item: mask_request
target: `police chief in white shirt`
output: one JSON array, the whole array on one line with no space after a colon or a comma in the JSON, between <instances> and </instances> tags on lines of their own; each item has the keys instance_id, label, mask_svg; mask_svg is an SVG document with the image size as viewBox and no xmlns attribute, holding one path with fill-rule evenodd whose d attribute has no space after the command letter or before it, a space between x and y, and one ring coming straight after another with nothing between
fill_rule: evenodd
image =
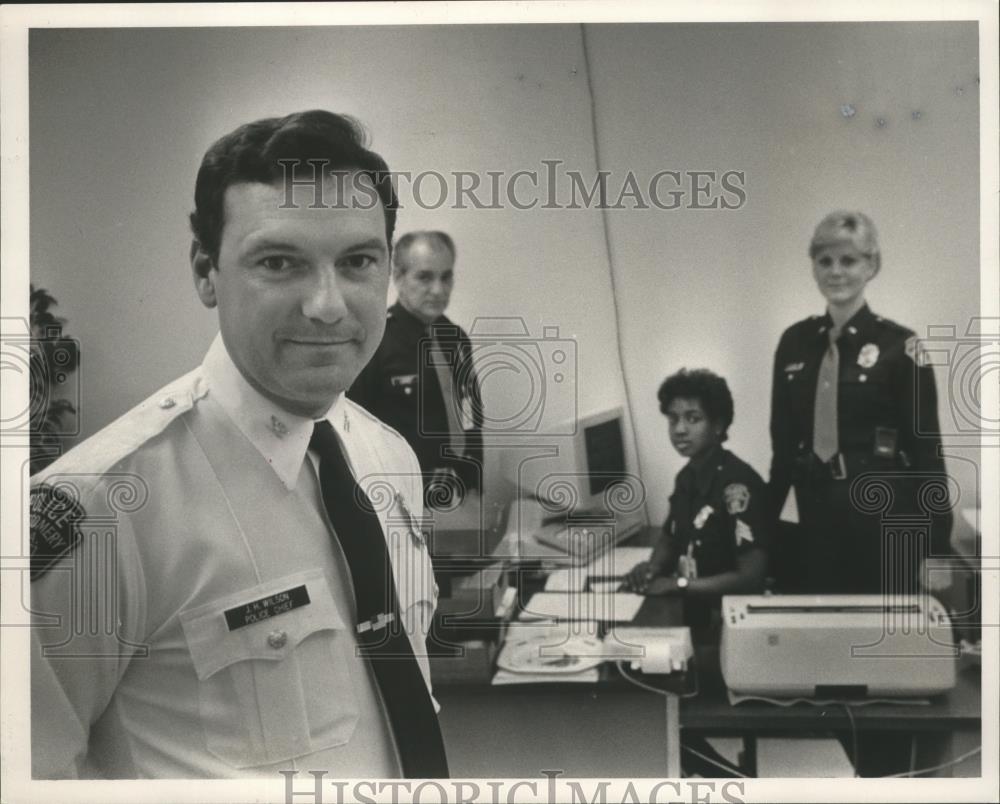
<instances>
[{"instance_id":1,"label":"police chief in white shirt","mask_svg":"<svg viewBox=\"0 0 1000 804\"><path fill-rule=\"evenodd\" d=\"M364 142L354 121L328 112L312 111L246 124L211 146L203 161L197 181L191 259L197 294L206 307L218 309L220 331L200 367L170 384L32 478L32 761L34 778L215 778L278 775L280 770L323 771L333 777L445 775L443 761L406 772L405 746L370 661L358 654L359 635L385 627L397 610L413 655L426 730L437 734L425 642L437 594L420 524L422 513L421 471L411 449L397 433L345 398L343 394L373 354L383 334L396 203L385 164ZM353 576L328 514L311 434L328 421L351 472L377 515L391 560L394 608L370 622L356 622ZM294 173L288 184L287 163L309 167L314 158L332 171L311 183Z\"/></svg>"}]
</instances>

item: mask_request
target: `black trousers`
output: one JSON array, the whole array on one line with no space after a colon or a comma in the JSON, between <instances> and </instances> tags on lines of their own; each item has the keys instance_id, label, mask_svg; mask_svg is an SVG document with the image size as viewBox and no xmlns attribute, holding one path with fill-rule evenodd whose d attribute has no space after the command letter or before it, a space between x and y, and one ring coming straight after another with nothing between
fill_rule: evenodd
<instances>
[{"instance_id":1,"label":"black trousers","mask_svg":"<svg viewBox=\"0 0 1000 804\"><path fill-rule=\"evenodd\" d=\"M920 590L921 561L931 553L932 533L935 527L934 517L921 509L919 480L898 472L884 477L864 477L852 480L814 479L796 484L796 497L799 509L801 549L799 591L807 593L872 594L917 594Z\"/></svg>"}]
</instances>

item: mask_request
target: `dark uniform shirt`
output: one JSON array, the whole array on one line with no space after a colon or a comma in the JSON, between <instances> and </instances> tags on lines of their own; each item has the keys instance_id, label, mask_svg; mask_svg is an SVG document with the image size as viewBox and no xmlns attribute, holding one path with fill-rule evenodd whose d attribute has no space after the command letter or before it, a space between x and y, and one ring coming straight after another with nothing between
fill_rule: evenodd
<instances>
[{"instance_id":1,"label":"dark uniform shirt","mask_svg":"<svg viewBox=\"0 0 1000 804\"><path fill-rule=\"evenodd\" d=\"M471 342L464 330L443 315L428 326L397 302L388 309L385 334L377 352L348 392L348 397L397 430L412 447L418 458L426 484L437 469L453 469L466 488L481 488L483 410L479 385L473 366ZM430 357L432 348L440 348L450 366L455 394L455 413L464 424L466 446L464 458L449 456L450 435L448 414L436 368Z\"/></svg>"},{"instance_id":2,"label":"dark uniform shirt","mask_svg":"<svg viewBox=\"0 0 1000 804\"><path fill-rule=\"evenodd\" d=\"M836 343L839 353L837 424L839 455L826 465L813 455L814 413L819 369L833 323L829 315L813 316L790 327L782 335L775 356L772 391L771 432L773 451L769 495L773 516L778 514L791 486L795 487L801 525L811 530L807 538L835 525L848 532L825 534L826 546L805 559L820 576L833 580L835 574L820 565L838 550L853 550L853 563L877 564L881 516L920 515L933 523L929 530L936 554L947 552L951 520L943 458L939 455L940 439L933 372L920 351L914 332L874 313L865 305L843 327ZM877 472L885 489L890 489L884 508L878 510L882 496L874 485L868 498L861 487L850 488L855 477ZM879 591L870 571L868 582L856 579L841 588L821 591ZM914 511L915 499L941 501L941 491L945 500L932 511ZM933 483L936 489L928 496L915 493L913 483ZM869 525L862 525L861 514L868 515Z\"/></svg>"},{"instance_id":3,"label":"dark uniform shirt","mask_svg":"<svg viewBox=\"0 0 1000 804\"><path fill-rule=\"evenodd\" d=\"M670 512L663 529L671 547L671 561L688 553L689 546L697 565L697 576L704 577L738 569L738 556L755 547L767 550L769 533L766 523L765 483L752 467L724 448L718 447L696 465L690 462L678 473L670 500Z\"/></svg>"}]
</instances>

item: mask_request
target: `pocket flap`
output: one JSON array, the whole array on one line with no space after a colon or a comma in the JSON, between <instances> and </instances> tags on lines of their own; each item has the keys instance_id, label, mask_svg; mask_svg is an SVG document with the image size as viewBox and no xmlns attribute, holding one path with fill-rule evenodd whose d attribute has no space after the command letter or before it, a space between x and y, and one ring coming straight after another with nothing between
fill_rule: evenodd
<instances>
[{"instance_id":1,"label":"pocket flap","mask_svg":"<svg viewBox=\"0 0 1000 804\"><path fill-rule=\"evenodd\" d=\"M313 569L263 583L182 612L179 616L198 678L203 681L222 669L240 661L255 659L282 661L309 635L325 630L342 630L346 627L331 595L326 577L322 570Z\"/></svg>"}]
</instances>

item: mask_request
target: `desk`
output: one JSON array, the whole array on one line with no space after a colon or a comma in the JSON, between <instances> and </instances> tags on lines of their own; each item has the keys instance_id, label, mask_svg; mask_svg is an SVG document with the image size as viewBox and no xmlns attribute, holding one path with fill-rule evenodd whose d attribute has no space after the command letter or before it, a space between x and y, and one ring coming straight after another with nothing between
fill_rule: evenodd
<instances>
[{"instance_id":1,"label":"desk","mask_svg":"<svg viewBox=\"0 0 1000 804\"><path fill-rule=\"evenodd\" d=\"M668 739L664 706L656 694L634 687L618 677L613 667L605 666L599 683L490 686L472 684L437 686L434 694L442 706L440 718L453 777L538 778L546 771L558 771L566 777L667 778L667 755L678 743ZM818 707L804 704L788 707L752 702L730 705L718 666L717 650L698 650L699 695L680 701L679 726L704 735L737 735L751 738L755 735L797 734L850 730L850 722L842 706ZM851 708L859 730L913 734L917 739L917 767L931 766L956 756L953 736L958 731L975 742L979 741L981 700L980 677L977 668L959 670L957 688L925 705L869 705ZM650 598L643 604L634 625L674 625L680 622L680 601L676 598Z\"/></svg>"},{"instance_id":2,"label":"desk","mask_svg":"<svg viewBox=\"0 0 1000 804\"><path fill-rule=\"evenodd\" d=\"M594 684L501 686L443 686L434 692L442 707L440 716L452 774L456 777L541 777L546 770L558 770L568 777L661 778L668 776L664 751L667 738L665 713L654 693L610 680ZM872 705L852 708L859 730L907 732L916 736L918 767L930 766L953 757L953 736L956 731L978 736L980 728L980 676L973 670L959 673L957 688L925 705ZM709 683L696 697L680 701L680 727L708 735L769 735L826 732L851 728L843 707L817 707L806 705L783 707L751 702L732 706L723 690Z\"/></svg>"}]
</instances>

